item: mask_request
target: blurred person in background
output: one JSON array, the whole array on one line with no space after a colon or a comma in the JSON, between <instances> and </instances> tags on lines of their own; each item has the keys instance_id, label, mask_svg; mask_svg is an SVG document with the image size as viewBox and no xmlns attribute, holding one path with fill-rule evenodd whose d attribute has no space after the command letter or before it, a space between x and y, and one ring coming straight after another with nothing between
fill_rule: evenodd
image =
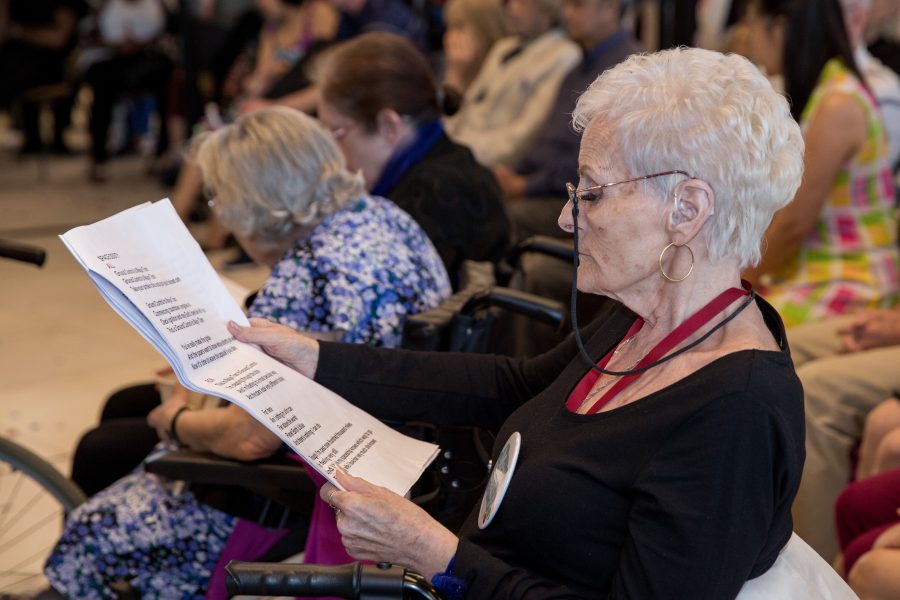
<instances>
[{"instance_id":1,"label":"blurred person in background","mask_svg":"<svg viewBox=\"0 0 900 600\"><path fill-rule=\"evenodd\" d=\"M368 32L388 32L405 37L424 54L428 52L427 26L423 18L402 0L329 0L341 14L338 36L340 40L347 40Z\"/></svg>"},{"instance_id":2,"label":"blurred person in background","mask_svg":"<svg viewBox=\"0 0 900 600\"><path fill-rule=\"evenodd\" d=\"M900 169L900 77L893 71L872 55L866 47L867 37L873 31L872 12L873 3L884 0L841 0L850 43L853 48L855 60L867 84L878 103L878 107L881 112L889 144L889 163L894 174Z\"/></svg>"},{"instance_id":3,"label":"blurred person in background","mask_svg":"<svg viewBox=\"0 0 900 600\"><path fill-rule=\"evenodd\" d=\"M510 0L506 5L507 18L514 35L497 41L491 49L474 81L466 89L459 111L446 119L447 134L455 141L470 148L479 162L489 167L499 164L511 165L522 157L532 146L541 127L549 115L563 78L577 63L581 55L577 46L559 27L561 0Z\"/></svg>"},{"instance_id":4,"label":"blurred person in background","mask_svg":"<svg viewBox=\"0 0 900 600\"><path fill-rule=\"evenodd\" d=\"M346 157L349 169L361 172L369 193L389 198L406 211L422 226L437 249L455 285L463 260L499 261L509 248L510 228L499 188L490 171L477 163L469 149L453 141L445 134L441 116L452 109L453 94L442 93L424 56L405 38L387 33L368 33L337 46L324 58L315 77L321 92L317 115L331 132Z\"/></svg>"},{"instance_id":5,"label":"blurred person in background","mask_svg":"<svg viewBox=\"0 0 900 600\"><path fill-rule=\"evenodd\" d=\"M84 82L93 90L89 121L89 129L91 140L91 160L88 177L91 182L103 182L108 178L104 167L109 158L108 140L115 102L127 93L152 93L159 122L155 152L156 157L161 157L168 148L169 140L167 123L169 99L168 94L173 61L159 45L167 25L167 13L161 0L106 0L101 6L97 15L99 52L84 74Z\"/></svg>"},{"instance_id":6,"label":"blurred person in background","mask_svg":"<svg viewBox=\"0 0 900 600\"><path fill-rule=\"evenodd\" d=\"M488 53L496 41L508 35L508 27L503 3L499 0L449 0L444 7L444 18L446 29L443 37L444 59L443 84L463 95L480 70Z\"/></svg>"},{"instance_id":7,"label":"blurred person in background","mask_svg":"<svg viewBox=\"0 0 900 600\"><path fill-rule=\"evenodd\" d=\"M501 164L492 167L503 191L518 240L536 234L559 236L564 233L555 225L555 219L564 201L563 191L566 183L576 176L578 152L580 137L571 127L570 120L577 98L600 73L624 60L630 55L641 50L639 43L623 23L630 0L563 0L561 16L566 33L582 50L582 59L563 79L548 117L531 149L512 168Z\"/></svg>"},{"instance_id":8,"label":"blurred person in background","mask_svg":"<svg viewBox=\"0 0 900 600\"><path fill-rule=\"evenodd\" d=\"M889 393L894 368L883 369L890 362L890 350L871 340L881 316L890 317L893 311L863 312L866 308L891 305L897 299L898 277L897 221L894 211L894 192L888 160L888 144L881 115L856 63L838 0L751 0L745 23L751 56L771 74L782 74L794 116L801 122L806 142L804 179L793 201L776 215L766 235L761 264L744 275L763 282L762 292L790 326L789 334L804 392L807 434L804 473L794 506L795 528L825 560L832 560L838 551L833 518L834 501L850 477L850 451L860 436L864 414Z\"/></svg>"},{"instance_id":9,"label":"blurred person in background","mask_svg":"<svg viewBox=\"0 0 900 600\"><path fill-rule=\"evenodd\" d=\"M82 0L0 0L0 109L20 109L23 143L19 151L23 154L41 153L46 146L40 132L40 103L23 96L27 91L43 86L58 84L68 81L67 64L71 53L78 43L77 27L80 19L88 12L88 4ZM54 124L50 151L65 154L69 152L64 139L64 132L70 122L70 115L74 100L74 90L62 94L53 102Z\"/></svg>"},{"instance_id":10,"label":"blurred person in background","mask_svg":"<svg viewBox=\"0 0 900 600\"><path fill-rule=\"evenodd\" d=\"M750 280L762 284L761 291L790 326L895 303L900 289L900 257L898 253L894 190L889 164L888 143L881 114L857 66L838 0L751 0L746 18L750 56L770 74L784 74L785 92L791 102L793 116L802 124L806 145L804 180L793 201L776 215L766 235L762 261L744 274Z\"/></svg>"}]
</instances>

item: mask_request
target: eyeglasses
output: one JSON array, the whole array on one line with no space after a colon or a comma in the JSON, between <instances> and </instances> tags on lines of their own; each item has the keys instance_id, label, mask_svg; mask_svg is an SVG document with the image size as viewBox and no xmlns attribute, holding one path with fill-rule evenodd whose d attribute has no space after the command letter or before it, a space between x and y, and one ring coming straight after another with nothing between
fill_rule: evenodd
<instances>
[{"instance_id":1,"label":"eyeglasses","mask_svg":"<svg viewBox=\"0 0 900 600\"><path fill-rule=\"evenodd\" d=\"M565 183L568 196L568 200L574 204L576 201L584 201L591 202L601 200L603 196L603 190L610 187L623 184L664 176L668 175L679 174L690 178L693 176L682 170L672 170L648 175L622 181L602 184L581 189L577 189L572 183Z\"/></svg>"}]
</instances>

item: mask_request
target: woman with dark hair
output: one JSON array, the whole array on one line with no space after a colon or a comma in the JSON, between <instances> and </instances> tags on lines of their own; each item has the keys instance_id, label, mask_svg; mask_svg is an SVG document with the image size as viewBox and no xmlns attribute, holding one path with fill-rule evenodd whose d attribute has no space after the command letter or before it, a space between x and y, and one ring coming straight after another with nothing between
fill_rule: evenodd
<instances>
[{"instance_id":1,"label":"woman with dark hair","mask_svg":"<svg viewBox=\"0 0 900 600\"><path fill-rule=\"evenodd\" d=\"M887 140L882 119L856 65L838 0L751 0L745 20L749 33L749 54L770 76L782 75L793 115L802 125L806 146L804 180L792 203L777 214L766 235L766 247L761 263L744 275L763 284L763 292L788 325L851 313L862 308L889 305L897 299L898 288L897 222L893 212L894 190L890 174Z\"/></svg>"},{"instance_id":2,"label":"woman with dark hair","mask_svg":"<svg viewBox=\"0 0 900 600\"><path fill-rule=\"evenodd\" d=\"M440 118L443 112L453 112L455 98L439 89L427 61L410 42L399 36L386 33L369 33L342 44L323 59L316 78L320 88L319 117L331 131L347 160L349 169L361 171L368 190L374 195L387 197L412 215L433 241L453 281L465 259L495 261L504 255L509 243L509 225L500 190L490 171L479 165L467 148L451 141L444 132Z\"/></svg>"}]
</instances>

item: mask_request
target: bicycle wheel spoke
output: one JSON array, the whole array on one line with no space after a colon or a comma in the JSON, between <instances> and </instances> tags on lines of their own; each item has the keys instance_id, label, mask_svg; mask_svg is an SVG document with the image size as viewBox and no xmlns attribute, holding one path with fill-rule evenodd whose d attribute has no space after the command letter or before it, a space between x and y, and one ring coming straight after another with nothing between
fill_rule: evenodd
<instances>
[{"instance_id":1,"label":"bicycle wheel spoke","mask_svg":"<svg viewBox=\"0 0 900 600\"><path fill-rule=\"evenodd\" d=\"M30 534L39 529L55 518L59 518L58 514L52 513L40 519L36 522L10 540L4 540L3 543L4 547L9 547L25 538Z\"/></svg>"},{"instance_id":2,"label":"bicycle wheel spoke","mask_svg":"<svg viewBox=\"0 0 900 600\"><path fill-rule=\"evenodd\" d=\"M13 571L2 572L4 580L18 577L18 579L12 580L0 587L0 593L10 593L15 591L18 589L29 580L41 577L41 574L35 573L16 573Z\"/></svg>"},{"instance_id":3,"label":"bicycle wheel spoke","mask_svg":"<svg viewBox=\"0 0 900 600\"><path fill-rule=\"evenodd\" d=\"M13 489L6 502L1 506L3 512L0 515L0 531L5 531L9 518L9 513L15 505L19 490L24 482L24 478L20 476L15 478ZM11 469L10 472L3 475L3 479L8 481L17 470Z\"/></svg>"},{"instance_id":4,"label":"bicycle wheel spoke","mask_svg":"<svg viewBox=\"0 0 900 600\"><path fill-rule=\"evenodd\" d=\"M9 570L14 573L18 569L22 568L40 556L49 555L50 551L51 551L54 544L50 543L40 549L11 567ZM30 576L34 576L33 574Z\"/></svg>"},{"instance_id":5,"label":"bicycle wheel spoke","mask_svg":"<svg viewBox=\"0 0 900 600\"><path fill-rule=\"evenodd\" d=\"M13 523L19 522L27 513L35 509L35 506L44 493L41 489L38 489L26 502L22 503L18 511L15 516L10 522ZM0 540L0 547L5 547L13 542ZM42 521L45 522L55 515L51 514ZM8 531L8 528L0 528L0 531ZM59 509L60 517L61 519L61 509Z\"/></svg>"}]
</instances>

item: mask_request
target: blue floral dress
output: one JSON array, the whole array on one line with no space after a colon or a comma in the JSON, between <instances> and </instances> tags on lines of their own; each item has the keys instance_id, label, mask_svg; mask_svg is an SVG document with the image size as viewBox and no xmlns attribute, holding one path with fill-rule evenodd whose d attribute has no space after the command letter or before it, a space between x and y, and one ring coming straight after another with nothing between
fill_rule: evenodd
<instances>
[{"instance_id":1,"label":"blue floral dress","mask_svg":"<svg viewBox=\"0 0 900 600\"><path fill-rule=\"evenodd\" d=\"M438 254L420 227L410 216L387 199L365 196L326 219L295 245L276 266L251 307L249 315L264 317L299 330L322 332L340 331L342 341L393 347L398 346L404 316L432 308L450 293L449 277ZM45 566L45 573L54 588L68 597L82 599L117 598L110 584L125 580L145 599L204 598L215 567L239 519L200 503L191 492L140 468L88 500L68 516L61 536ZM241 556L242 560L254 560L258 556Z\"/></svg>"}]
</instances>

